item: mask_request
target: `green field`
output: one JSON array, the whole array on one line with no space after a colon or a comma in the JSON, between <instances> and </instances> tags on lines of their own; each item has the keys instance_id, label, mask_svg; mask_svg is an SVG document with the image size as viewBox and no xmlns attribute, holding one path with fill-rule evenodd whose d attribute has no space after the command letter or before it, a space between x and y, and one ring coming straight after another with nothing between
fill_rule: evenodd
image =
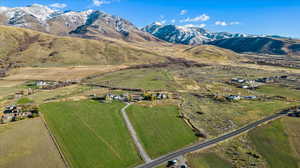
<instances>
[{"instance_id":1,"label":"green field","mask_svg":"<svg viewBox=\"0 0 300 168\"><path fill-rule=\"evenodd\" d=\"M149 107L137 105L132 105L126 110L128 114L130 119L134 126L146 150L151 157L155 158L172 151L179 149L196 141L197 139L192 130L179 118L178 119L179 112L177 107L173 105L157 106L153 107Z\"/></svg>"},{"instance_id":2,"label":"green field","mask_svg":"<svg viewBox=\"0 0 300 168\"><path fill-rule=\"evenodd\" d=\"M166 70L160 69L136 69L132 70L124 70L107 74L98 78L96 78L86 81L89 83L103 84L115 87L128 88L138 88L155 90L162 89L169 89L174 90L176 87L174 82L171 76Z\"/></svg>"},{"instance_id":3,"label":"green field","mask_svg":"<svg viewBox=\"0 0 300 168\"><path fill-rule=\"evenodd\" d=\"M258 128L254 130L249 133L249 136L251 140L254 144L256 148L257 151L264 157L271 168L298 168L298 161L295 156L290 144L288 135L285 131L284 126L281 121L282 120L279 120L261 128Z\"/></svg>"},{"instance_id":4,"label":"green field","mask_svg":"<svg viewBox=\"0 0 300 168\"><path fill-rule=\"evenodd\" d=\"M60 99L67 98L78 95L86 91L90 90L90 88L86 86L76 85L70 85L72 86L63 87L52 90L40 90L34 94L27 97L35 101L36 103L41 104L48 99Z\"/></svg>"},{"instance_id":5,"label":"green field","mask_svg":"<svg viewBox=\"0 0 300 168\"><path fill-rule=\"evenodd\" d=\"M85 100L86 101L70 102L66 102L50 103L41 105L41 110L45 116L47 122L57 139L63 150L66 157L71 164L73 168L121 168L132 167L142 162L137 153L135 147L127 130L126 126L121 117L120 110L124 105L123 103L103 104L95 101Z\"/></svg>"},{"instance_id":6,"label":"green field","mask_svg":"<svg viewBox=\"0 0 300 168\"><path fill-rule=\"evenodd\" d=\"M33 100L30 99L26 97L24 97L19 99L18 99L16 103L19 104L24 104L33 103Z\"/></svg>"},{"instance_id":7,"label":"green field","mask_svg":"<svg viewBox=\"0 0 300 168\"><path fill-rule=\"evenodd\" d=\"M188 162L190 167L193 168L231 168L232 166L229 162L221 158L215 154L213 153L205 153L201 154L192 154L188 155Z\"/></svg>"},{"instance_id":8,"label":"green field","mask_svg":"<svg viewBox=\"0 0 300 168\"><path fill-rule=\"evenodd\" d=\"M294 99L299 100L300 98L300 91L293 89L285 87L282 87L274 85L267 85L263 86L258 89L257 88L257 92L271 96L283 96L285 97Z\"/></svg>"},{"instance_id":9,"label":"green field","mask_svg":"<svg viewBox=\"0 0 300 168\"><path fill-rule=\"evenodd\" d=\"M300 132L299 126L300 124L300 119L298 118L292 117L288 117L283 119L283 123L289 136L290 142L292 144L292 148L295 152L297 155L299 159L300 157L300 140L299 142ZM299 160L299 168L300 166L300 158Z\"/></svg>"}]
</instances>

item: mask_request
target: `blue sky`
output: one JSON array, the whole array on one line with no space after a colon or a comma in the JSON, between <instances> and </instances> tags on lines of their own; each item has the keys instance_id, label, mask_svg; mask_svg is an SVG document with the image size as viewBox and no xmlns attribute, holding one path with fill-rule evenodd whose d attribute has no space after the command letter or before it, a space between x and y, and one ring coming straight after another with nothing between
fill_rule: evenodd
<instances>
[{"instance_id":1,"label":"blue sky","mask_svg":"<svg viewBox=\"0 0 300 168\"><path fill-rule=\"evenodd\" d=\"M211 31L220 31L237 32L253 34L272 34L296 37L300 39L300 0L0 0L0 6L7 6L12 7L29 5L35 3L46 5L57 4L53 6L64 8L62 10L77 10L96 9L104 11L108 13L120 16L129 20L139 27L142 27L155 21L165 22L170 24L173 23L177 25L194 25L204 27Z\"/></svg>"}]
</instances>

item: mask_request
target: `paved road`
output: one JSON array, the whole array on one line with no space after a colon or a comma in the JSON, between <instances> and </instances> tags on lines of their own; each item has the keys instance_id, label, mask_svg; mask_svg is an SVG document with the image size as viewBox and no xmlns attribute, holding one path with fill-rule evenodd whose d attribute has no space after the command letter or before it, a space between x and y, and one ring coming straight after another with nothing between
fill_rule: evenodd
<instances>
[{"instance_id":1,"label":"paved road","mask_svg":"<svg viewBox=\"0 0 300 168\"><path fill-rule=\"evenodd\" d=\"M179 156L195 151L206 148L236 136L246 132L257 127L262 124L272 120L277 119L283 116L287 115L287 113L279 113L271 116L267 117L263 119L250 124L239 129L224 135L211 140L209 140L205 142L191 146L163 156L156 159L152 161L136 167L134 168L152 168L162 164Z\"/></svg>"},{"instance_id":2,"label":"paved road","mask_svg":"<svg viewBox=\"0 0 300 168\"><path fill-rule=\"evenodd\" d=\"M132 138L133 139L136 146L140 155L145 162L148 163L152 161L143 147L137 135L137 134L128 117L125 110L132 104L128 103L127 104L124 108L121 109L121 113L125 121L127 127L129 131Z\"/></svg>"}]
</instances>

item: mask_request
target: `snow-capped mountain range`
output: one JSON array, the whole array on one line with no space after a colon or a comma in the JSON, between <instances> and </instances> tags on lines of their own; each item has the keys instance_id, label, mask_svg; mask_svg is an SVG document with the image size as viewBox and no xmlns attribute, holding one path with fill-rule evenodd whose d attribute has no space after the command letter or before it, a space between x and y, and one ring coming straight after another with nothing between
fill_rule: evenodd
<instances>
[{"instance_id":1,"label":"snow-capped mountain range","mask_svg":"<svg viewBox=\"0 0 300 168\"><path fill-rule=\"evenodd\" d=\"M9 8L5 7L0 7L0 24L32 29L35 30L58 35L69 35L85 37L90 38L97 38L101 36L120 38L131 41L157 40L148 33L144 32L140 30L128 21L117 16L114 16L100 11L94 10L80 11L82 12L72 11L61 11L52 9L46 6L36 4L24 7Z\"/></svg>"},{"instance_id":2,"label":"snow-capped mountain range","mask_svg":"<svg viewBox=\"0 0 300 168\"><path fill-rule=\"evenodd\" d=\"M199 27L187 26L165 25L160 23L160 22L156 22L154 23L149 25L143 28L142 30L147 32L162 40L173 43L184 44L196 45L205 43L210 42L216 40L229 38L240 37L254 37L251 35L244 34L238 33L216 32L210 32L205 29Z\"/></svg>"},{"instance_id":3,"label":"snow-capped mountain range","mask_svg":"<svg viewBox=\"0 0 300 168\"><path fill-rule=\"evenodd\" d=\"M257 36L239 33L217 32L210 32L205 29L199 27L195 27L191 25L184 26L166 25L156 22L141 29L138 28L130 22L118 16L114 16L97 10L78 11L62 11L50 8L46 6L37 4L34 4L29 6L12 8L4 7L0 7L0 24L26 28L57 35L68 36L77 36L85 38L102 39L103 37L107 37L126 40L127 41L158 41L158 39L172 43L194 45L202 44L217 40L232 38L257 37L273 37L271 36Z\"/></svg>"}]
</instances>

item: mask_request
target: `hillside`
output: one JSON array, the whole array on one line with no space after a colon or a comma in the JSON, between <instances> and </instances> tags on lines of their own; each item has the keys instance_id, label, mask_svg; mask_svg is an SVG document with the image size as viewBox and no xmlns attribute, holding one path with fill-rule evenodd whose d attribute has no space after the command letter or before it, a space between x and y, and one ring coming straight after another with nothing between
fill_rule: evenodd
<instances>
[{"instance_id":1,"label":"hillside","mask_svg":"<svg viewBox=\"0 0 300 168\"><path fill-rule=\"evenodd\" d=\"M63 65L84 65L91 64L108 65L130 63L140 63L159 62L163 58L158 58L156 54L133 46L123 42L104 40L90 40L78 38L54 36L26 29L4 26L0 26L0 62L2 68L18 66L32 66Z\"/></svg>"},{"instance_id":2,"label":"hillside","mask_svg":"<svg viewBox=\"0 0 300 168\"><path fill-rule=\"evenodd\" d=\"M233 61L241 58L238 54L232 51L214 46L210 45L201 45L199 46L192 47L190 48L185 50L184 53L186 53L192 55L193 57L205 59L210 60L215 60L213 61L218 62Z\"/></svg>"},{"instance_id":3,"label":"hillside","mask_svg":"<svg viewBox=\"0 0 300 168\"><path fill-rule=\"evenodd\" d=\"M296 40L284 39L279 39L264 37L248 37L246 38L235 38L223 39L210 42L207 44L215 45L219 47L220 47L232 50L239 53L243 53L247 52L264 54L279 55L299 55L300 47L300 42Z\"/></svg>"}]
</instances>

